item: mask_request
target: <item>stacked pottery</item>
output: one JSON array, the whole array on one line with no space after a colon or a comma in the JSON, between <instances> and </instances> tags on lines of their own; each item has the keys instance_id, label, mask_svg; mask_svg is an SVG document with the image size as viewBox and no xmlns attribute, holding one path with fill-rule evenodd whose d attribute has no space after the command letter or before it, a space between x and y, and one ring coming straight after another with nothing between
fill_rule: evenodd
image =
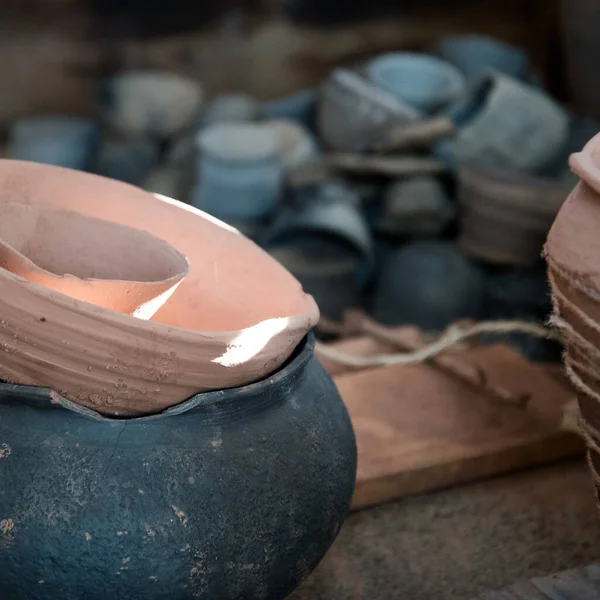
<instances>
[{"instance_id":1,"label":"stacked pottery","mask_svg":"<svg viewBox=\"0 0 600 600\"><path fill-rule=\"evenodd\" d=\"M446 116L454 122L458 132L453 138L442 140L436 145L435 154L452 169L466 164L515 169L534 173L548 166L558 155L568 136L569 120L567 113L555 101L540 90L499 72L491 72L475 83L467 94L446 111Z\"/></svg>"},{"instance_id":2,"label":"stacked pottery","mask_svg":"<svg viewBox=\"0 0 600 600\"><path fill-rule=\"evenodd\" d=\"M544 253L547 262L554 303L554 323L562 333L566 348L564 359L567 372L578 394L582 429L588 444L588 453L597 490L600 495L600 379L598 375L600 371L600 269L597 256L600 250L598 231L600 224L600 136L595 136L580 153L573 154L570 160L571 167L581 180L564 204L549 234Z\"/></svg>"},{"instance_id":3,"label":"stacked pottery","mask_svg":"<svg viewBox=\"0 0 600 600\"><path fill-rule=\"evenodd\" d=\"M7 600L42 597L52 600L80 597L82 588L90 600L173 599L285 598L316 565L336 536L349 508L356 471L356 449L351 424L334 384L314 356L311 329L319 319L316 305L294 278L254 244L228 226L192 208L123 183L75 171L17 161L0 161L0 203L4 217L0 226L0 348L0 464L0 589Z\"/></svg>"},{"instance_id":4,"label":"stacked pottery","mask_svg":"<svg viewBox=\"0 0 600 600\"><path fill-rule=\"evenodd\" d=\"M361 151L382 141L387 135L392 126L415 122L423 116L417 109L400 101L388 92L379 88L368 80L354 72L344 69L335 69L331 74L323 89L317 116L319 134L325 145L333 150L344 151Z\"/></svg>"},{"instance_id":5,"label":"stacked pottery","mask_svg":"<svg viewBox=\"0 0 600 600\"><path fill-rule=\"evenodd\" d=\"M393 53L380 56L371 61L367 67L369 77L374 83L394 96L401 102L405 103L424 114L431 114L458 100L465 92L466 82L462 73L451 64L435 57L424 54L406 53Z\"/></svg>"},{"instance_id":6,"label":"stacked pottery","mask_svg":"<svg viewBox=\"0 0 600 600\"><path fill-rule=\"evenodd\" d=\"M464 251L476 259L499 265L510 265L529 266L537 262L547 233L568 192L568 188L562 183L506 169L465 166L459 171L459 201L461 209L461 231L458 242Z\"/></svg>"}]
</instances>

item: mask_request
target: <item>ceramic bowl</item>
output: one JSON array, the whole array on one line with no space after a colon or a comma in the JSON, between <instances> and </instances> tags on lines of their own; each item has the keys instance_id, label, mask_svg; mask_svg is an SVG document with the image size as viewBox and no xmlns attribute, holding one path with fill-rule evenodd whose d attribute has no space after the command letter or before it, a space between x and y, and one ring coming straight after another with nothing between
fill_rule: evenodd
<instances>
[{"instance_id":1,"label":"ceramic bowl","mask_svg":"<svg viewBox=\"0 0 600 600\"><path fill-rule=\"evenodd\" d=\"M435 154L453 170L464 163L491 167L509 168L531 172L537 172L553 162L559 154L568 136L569 118L566 112L551 98L540 90L517 80L498 73L491 73L472 86L468 95L447 111L447 116L456 123L458 131L453 138L439 141L435 147Z\"/></svg>"},{"instance_id":2,"label":"ceramic bowl","mask_svg":"<svg viewBox=\"0 0 600 600\"><path fill-rule=\"evenodd\" d=\"M375 84L393 95L399 100L426 114L430 114L454 102L464 94L466 87L466 82L462 73L451 64L438 58L424 54L408 53L393 53L380 56L372 60L367 66L368 76Z\"/></svg>"},{"instance_id":3,"label":"ceramic bowl","mask_svg":"<svg viewBox=\"0 0 600 600\"><path fill-rule=\"evenodd\" d=\"M18 203L3 203L0 224L0 267L22 278L75 299L144 319L150 319L172 294L190 269L186 258L168 243L146 232L111 222L82 215L75 212Z\"/></svg>"},{"instance_id":4,"label":"ceramic bowl","mask_svg":"<svg viewBox=\"0 0 600 600\"><path fill-rule=\"evenodd\" d=\"M197 138L200 154L198 173L198 181L192 193L192 204L210 214L226 221L255 220L265 218L275 209L280 197L283 180L283 168L278 140L273 132L261 124L241 123L216 124L201 132Z\"/></svg>"},{"instance_id":5,"label":"ceramic bowl","mask_svg":"<svg viewBox=\"0 0 600 600\"><path fill-rule=\"evenodd\" d=\"M97 125L92 121L84 118L71 116L38 116L19 119L10 126L8 154L12 159L30 161L86 171L92 164L95 159L100 143L100 134Z\"/></svg>"},{"instance_id":6,"label":"ceramic bowl","mask_svg":"<svg viewBox=\"0 0 600 600\"><path fill-rule=\"evenodd\" d=\"M116 131L130 135L139 135L162 139L170 138L183 130L190 125L199 112L203 99L203 90L198 82L171 72L156 70L131 70L117 75L102 82L99 93L99 107L104 120Z\"/></svg>"},{"instance_id":7,"label":"ceramic bowl","mask_svg":"<svg viewBox=\"0 0 600 600\"><path fill-rule=\"evenodd\" d=\"M407 104L399 102L392 94L380 89L368 80L353 72L345 69L335 69L331 74L323 89L317 116L319 134L325 145L331 149L342 151L361 151L385 139L391 127L417 121L422 117L421 112Z\"/></svg>"},{"instance_id":8,"label":"ceramic bowl","mask_svg":"<svg viewBox=\"0 0 600 600\"><path fill-rule=\"evenodd\" d=\"M224 389L259 380L278 369L318 319L318 310L312 298L303 292L299 283L272 258L234 230L203 213L169 198L154 196L142 190L120 182L80 172L24 162L5 160L0 162L0 206L14 201L33 206L66 210L142 230L169 243L188 259L190 267L187 277L150 320L145 321L72 298L0 269L0 300L3 324L0 328L0 343L5 350L0 366L0 378L7 381L47 387L76 402L107 415L136 415L157 413L202 391Z\"/></svg>"},{"instance_id":9,"label":"ceramic bowl","mask_svg":"<svg viewBox=\"0 0 600 600\"><path fill-rule=\"evenodd\" d=\"M523 80L529 75L530 67L529 58L525 52L520 49L489 36L472 34L445 37L438 46L438 53L441 58L452 64L465 74L469 81L475 80L484 75L491 69L512 77Z\"/></svg>"}]
</instances>

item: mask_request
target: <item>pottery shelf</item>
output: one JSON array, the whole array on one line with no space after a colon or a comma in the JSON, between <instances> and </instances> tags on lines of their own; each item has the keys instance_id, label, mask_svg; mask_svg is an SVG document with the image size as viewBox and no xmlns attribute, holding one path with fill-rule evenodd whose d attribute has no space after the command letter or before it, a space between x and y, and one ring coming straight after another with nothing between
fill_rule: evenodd
<instances>
[{"instance_id":1,"label":"pottery shelf","mask_svg":"<svg viewBox=\"0 0 600 600\"><path fill-rule=\"evenodd\" d=\"M548 463L584 453L584 446L579 437L563 428L563 413L574 395L558 366L531 363L507 346L497 345L455 351L444 358L458 368L474 368L485 375L487 386L505 386L517 397L529 396L526 406L511 405L459 381L431 365L377 367L354 371L322 358L322 362L332 375L349 412L357 436L358 456L358 473L352 508L356 510L407 496ZM356 337L337 342L331 346L349 354L368 356L392 352L393 348L368 337ZM413 328L396 328L395 333L409 344L419 341L420 333Z\"/></svg>"}]
</instances>

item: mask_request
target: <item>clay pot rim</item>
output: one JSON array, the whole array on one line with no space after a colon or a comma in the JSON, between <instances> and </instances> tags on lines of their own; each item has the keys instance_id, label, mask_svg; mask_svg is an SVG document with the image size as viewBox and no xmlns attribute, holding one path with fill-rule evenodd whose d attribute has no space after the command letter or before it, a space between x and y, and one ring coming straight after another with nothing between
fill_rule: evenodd
<instances>
[{"instance_id":1,"label":"clay pot rim","mask_svg":"<svg viewBox=\"0 0 600 600\"><path fill-rule=\"evenodd\" d=\"M31 391L48 394L48 408L73 412L82 417L106 423L121 423L125 424L144 423L160 419L181 416L195 409L202 407L217 407L225 401L231 401L233 396L236 401L241 401L248 396L255 396L261 388L282 386L292 375L302 370L314 355L315 339L314 333L311 329L296 347L289 359L275 372L260 380L241 386L203 392L195 394L191 397L158 413L128 418L112 417L106 416L83 405L71 401L49 388L14 384L0 382L0 406L2 406L3 388L9 388L12 396L21 391L25 397L20 403L28 407L27 400L30 396ZM209 412L207 419L212 417Z\"/></svg>"},{"instance_id":2,"label":"clay pot rim","mask_svg":"<svg viewBox=\"0 0 600 600\"><path fill-rule=\"evenodd\" d=\"M600 150L600 134L592 138L584 147L581 151L570 155L569 160L569 165L572 171L583 181L597 192L600 193L600 168L594 160L594 155L597 150Z\"/></svg>"},{"instance_id":3,"label":"clay pot rim","mask_svg":"<svg viewBox=\"0 0 600 600\"><path fill-rule=\"evenodd\" d=\"M183 328L178 326L169 325L156 321L140 319L114 310L83 301L49 289L14 274L8 271L2 270L3 276L29 288L37 295L42 297L63 309L71 312L75 311L86 316L95 318L109 316L112 323L117 324L125 330L131 330L132 335L144 333L149 334L162 334L177 338L179 342L197 343L200 336L218 342L229 341L232 337L253 329L262 327L269 323L286 320L288 324L283 328L287 331L304 328L307 323L314 327L318 321L319 315L318 308L313 298L311 310L305 313L265 319L245 328L236 330L204 331ZM307 298L312 298L306 293Z\"/></svg>"},{"instance_id":4,"label":"clay pot rim","mask_svg":"<svg viewBox=\"0 0 600 600\"><path fill-rule=\"evenodd\" d=\"M197 134L196 139L197 148L203 153L208 155L213 159L229 162L250 163L270 159L277 159L279 155L279 144L276 134L262 123L246 122L224 122L211 124Z\"/></svg>"}]
</instances>

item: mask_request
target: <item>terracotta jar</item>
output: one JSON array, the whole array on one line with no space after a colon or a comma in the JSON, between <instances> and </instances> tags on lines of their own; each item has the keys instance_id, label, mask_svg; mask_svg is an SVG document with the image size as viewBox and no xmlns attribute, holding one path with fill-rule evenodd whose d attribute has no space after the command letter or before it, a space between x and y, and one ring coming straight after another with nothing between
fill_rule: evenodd
<instances>
[{"instance_id":1,"label":"terracotta jar","mask_svg":"<svg viewBox=\"0 0 600 600\"><path fill-rule=\"evenodd\" d=\"M0 269L0 343L4 351L0 365L0 378L10 382L47 387L75 402L111 416L155 414L200 392L236 387L262 379L280 368L319 317L315 301L302 291L300 284L267 254L230 227L186 205L110 179L44 165L6 160L0 162L0 210L8 203L17 202L35 207L68 210L144 231L168 242L189 260L189 274L150 320L146 321L73 298ZM134 251L120 258L133 262Z\"/></svg>"},{"instance_id":2,"label":"terracotta jar","mask_svg":"<svg viewBox=\"0 0 600 600\"><path fill-rule=\"evenodd\" d=\"M600 283L600 239L598 235L600 224L600 136L595 136L581 152L571 155L570 166L581 180L563 205L549 234L544 253L547 261L549 277L553 292L554 322L564 335L566 350L564 357L567 372L578 394L582 428L588 443L589 454L597 490L600 489L600 423Z\"/></svg>"}]
</instances>

